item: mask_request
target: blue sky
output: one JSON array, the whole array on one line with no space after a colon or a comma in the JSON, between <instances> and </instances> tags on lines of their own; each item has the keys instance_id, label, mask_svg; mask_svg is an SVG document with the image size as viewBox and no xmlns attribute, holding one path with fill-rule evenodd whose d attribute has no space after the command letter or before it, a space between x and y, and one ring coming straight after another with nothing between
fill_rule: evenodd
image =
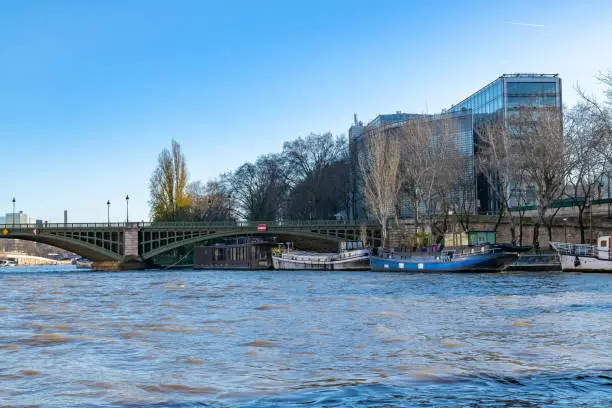
<instances>
[{"instance_id":1,"label":"blue sky","mask_svg":"<svg viewBox=\"0 0 612 408\"><path fill-rule=\"evenodd\" d=\"M11 211L11 198L16 196L18 210L52 221L61 221L66 208L71 222L90 222L106 220L106 201L111 200L111 220L125 220L125 195L130 194L130 220L148 220L148 181L160 151L174 138L182 144L192 180L208 180L264 153L279 151L283 142L313 132L346 133L355 112L365 123L381 112L436 112L457 102L503 73L526 72L559 73L564 82L564 103L571 105L576 99L573 88L577 83L592 93L600 92L595 74L612 67L612 4L609 0L481 2L477 1L216 1L0 1L0 144L3 154L0 169L0 213Z\"/></svg>"}]
</instances>

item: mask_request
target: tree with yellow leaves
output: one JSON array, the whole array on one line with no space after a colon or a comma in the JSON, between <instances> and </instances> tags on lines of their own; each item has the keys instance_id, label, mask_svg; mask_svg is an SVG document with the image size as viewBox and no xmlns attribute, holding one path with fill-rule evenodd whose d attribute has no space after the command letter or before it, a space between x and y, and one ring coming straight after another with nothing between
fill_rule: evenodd
<instances>
[{"instance_id":1,"label":"tree with yellow leaves","mask_svg":"<svg viewBox=\"0 0 612 408\"><path fill-rule=\"evenodd\" d=\"M190 204L190 198L187 192L187 182L188 176L186 168L185 158L181 150L180 144L172 139L172 146L171 151L166 148L161 152L158 158L158 164L151 177L149 185L150 191L150 201L151 217L153 221L172 221L181 220L184 213L186 213Z\"/></svg>"}]
</instances>

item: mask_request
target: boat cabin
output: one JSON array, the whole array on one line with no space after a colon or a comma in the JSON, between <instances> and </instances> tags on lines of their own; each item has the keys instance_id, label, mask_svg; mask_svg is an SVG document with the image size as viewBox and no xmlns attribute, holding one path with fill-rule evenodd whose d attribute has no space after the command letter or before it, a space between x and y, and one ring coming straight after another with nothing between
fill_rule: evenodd
<instances>
[{"instance_id":1,"label":"boat cabin","mask_svg":"<svg viewBox=\"0 0 612 408\"><path fill-rule=\"evenodd\" d=\"M597 258L607 260L612 260L612 253L610 247L612 244L612 236L602 236L597 239Z\"/></svg>"}]
</instances>

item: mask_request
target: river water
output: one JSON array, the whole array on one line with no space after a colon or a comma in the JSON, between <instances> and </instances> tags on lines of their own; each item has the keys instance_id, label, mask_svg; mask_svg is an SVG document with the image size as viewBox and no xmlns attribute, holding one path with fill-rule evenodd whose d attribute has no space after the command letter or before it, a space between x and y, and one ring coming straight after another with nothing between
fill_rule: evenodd
<instances>
[{"instance_id":1,"label":"river water","mask_svg":"<svg viewBox=\"0 0 612 408\"><path fill-rule=\"evenodd\" d=\"M0 269L0 406L87 407L164 406L258 407L337 406L374 407L433 406L543 406L600 407L612 405L612 274L513 273L491 274L414 274L355 272L148 271L113 273L82 271L66 267L24 269L17 267Z\"/></svg>"}]
</instances>

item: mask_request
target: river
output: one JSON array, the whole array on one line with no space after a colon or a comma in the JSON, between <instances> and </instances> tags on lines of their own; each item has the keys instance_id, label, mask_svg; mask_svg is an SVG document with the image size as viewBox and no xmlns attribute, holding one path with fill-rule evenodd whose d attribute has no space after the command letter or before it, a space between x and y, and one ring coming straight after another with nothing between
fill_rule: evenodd
<instances>
[{"instance_id":1,"label":"river","mask_svg":"<svg viewBox=\"0 0 612 408\"><path fill-rule=\"evenodd\" d=\"M289 407L306 406L337 407L474 406L569 406L600 407L612 405L612 274L514 273L486 274L418 274L351 272L210 271L148 271L108 273L75 270L71 267L0 268L0 406L82 407L121 407L144 406L175 407Z\"/></svg>"}]
</instances>

